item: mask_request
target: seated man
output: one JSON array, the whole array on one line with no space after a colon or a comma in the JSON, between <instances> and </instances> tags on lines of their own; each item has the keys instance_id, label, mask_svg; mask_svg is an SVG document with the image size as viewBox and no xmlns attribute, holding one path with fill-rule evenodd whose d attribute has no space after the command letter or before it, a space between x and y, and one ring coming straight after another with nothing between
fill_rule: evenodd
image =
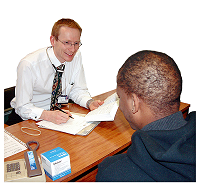
<instances>
[{"instance_id":1,"label":"seated man","mask_svg":"<svg viewBox=\"0 0 200 188\"><path fill-rule=\"evenodd\" d=\"M125 117L132 128L136 130L132 136L132 143L127 152L127 153L106 158L98 167L98 172L96 177L96 181L128 181L144 181L148 182L155 181L196 181L196 112L190 113L185 121L181 111L179 111L180 101L180 96L182 89L182 81L181 74L174 60L167 55L159 52L149 51L141 51L129 57L119 71L117 78L117 93L120 99L119 106Z\"/></svg>"},{"instance_id":2,"label":"seated man","mask_svg":"<svg viewBox=\"0 0 200 188\"><path fill-rule=\"evenodd\" d=\"M68 111L62 112L56 109L54 112L54 107L61 107L60 103L67 102L67 97L71 99L76 103L91 110L98 108L98 106L103 104L103 101L98 100L94 101L91 97L86 84L85 75L82 63L82 57L79 48L82 44L80 40L82 29L77 22L71 19L59 19L54 25L51 32L50 41L52 46L38 50L29 54L21 60L18 66L17 73L16 96L11 102L11 106L16 110L11 114L7 123L9 125L20 122L20 121L29 119L38 120L46 120L58 124L65 123L72 114Z\"/></svg>"}]
</instances>

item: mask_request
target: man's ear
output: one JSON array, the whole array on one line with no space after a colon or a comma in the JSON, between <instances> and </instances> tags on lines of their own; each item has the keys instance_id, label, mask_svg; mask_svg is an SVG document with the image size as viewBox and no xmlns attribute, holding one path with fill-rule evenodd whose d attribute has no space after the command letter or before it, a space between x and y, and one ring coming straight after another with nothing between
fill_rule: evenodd
<instances>
[{"instance_id":1,"label":"man's ear","mask_svg":"<svg viewBox=\"0 0 200 188\"><path fill-rule=\"evenodd\" d=\"M132 113L134 114L138 112L140 107L140 104L139 99L136 94L132 94L133 104Z\"/></svg>"},{"instance_id":2,"label":"man's ear","mask_svg":"<svg viewBox=\"0 0 200 188\"><path fill-rule=\"evenodd\" d=\"M55 37L51 35L50 38L51 45L54 46L55 41Z\"/></svg>"}]
</instances>

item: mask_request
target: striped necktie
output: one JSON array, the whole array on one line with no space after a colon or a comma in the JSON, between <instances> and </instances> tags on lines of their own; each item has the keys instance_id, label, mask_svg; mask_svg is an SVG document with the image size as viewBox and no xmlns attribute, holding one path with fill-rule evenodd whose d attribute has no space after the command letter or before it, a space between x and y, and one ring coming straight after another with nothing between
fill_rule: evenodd
<instances>
[{"instance_id":1,"label":"striped necktie","mask_svg":"<svg viewBox=\"0 0 200 188\"><path fill-rule=\"evenodd\" d=\"M54 105L59 106L57 107L61 107L61 104L58 104L58 98L62 93L62 75L64 71L65 66L66 65L62 64L56 68L53 64L52 64L55 70L56 70L55 77L54 77L52 89L51 100L50 110L54 110Z\"/></svg>"}]
</instances>

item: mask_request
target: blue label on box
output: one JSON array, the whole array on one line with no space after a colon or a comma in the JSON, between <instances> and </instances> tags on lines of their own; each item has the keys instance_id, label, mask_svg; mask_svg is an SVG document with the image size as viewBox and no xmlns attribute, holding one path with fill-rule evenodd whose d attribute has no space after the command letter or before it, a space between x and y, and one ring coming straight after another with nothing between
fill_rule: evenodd
<instances>
[{"instance_id":1,"label":"blue label on box","mask_svg":"<svg viewBox=\"0 0 200 188\"><path fill-rule=\"evenodd\" d=\"M29 151L27 152L30 165L31 170L33 170L37 169L37 168L34 156L33 151Z\"/></svg>"},{"instance_id":2,"label":"blue label on box","mask_svg":"<svg viewBox=\"0 0 200 188\"><path fill-rule=\"evenodd\" d=\"M61 158L65 157L69 155L65 150L59 147L58 147L54 149L53 149L42 154L44 156L51 162L53 162L59 160Z\"/></svg>"}]
</instances>

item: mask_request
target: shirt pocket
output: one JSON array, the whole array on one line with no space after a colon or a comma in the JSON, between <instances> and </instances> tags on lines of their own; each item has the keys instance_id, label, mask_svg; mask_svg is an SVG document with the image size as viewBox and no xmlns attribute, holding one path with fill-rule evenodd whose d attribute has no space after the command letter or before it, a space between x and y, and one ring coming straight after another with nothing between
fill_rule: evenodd
<instances>
[{"instance_id":1,"label":"shirt pocket","mask_svg":"<svg viewBox=\"0 0 200 188\"><path fill-rule=\"evenodd\" d=\"M72 83L68 83L66 86L66 87L63 92L62 94L67 95L69 99L70 95L70 94L74 86L74 85L73 81Z\"/></svg>"}]
</instances>

